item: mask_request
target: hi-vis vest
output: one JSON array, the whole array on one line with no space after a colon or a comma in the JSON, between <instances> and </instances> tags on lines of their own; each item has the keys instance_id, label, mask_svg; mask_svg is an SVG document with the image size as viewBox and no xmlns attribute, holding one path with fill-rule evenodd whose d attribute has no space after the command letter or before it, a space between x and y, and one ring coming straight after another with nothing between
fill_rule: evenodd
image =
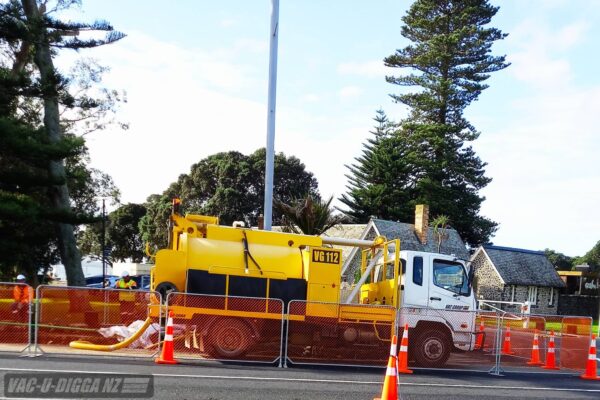
<instances>
[{"instance_id":1,"label":"hi-vis vest","mask_svg":"<svg viewBox=\"0 0 600 400\"><path fill-rule=\"evenodd\" d=\"M136 283L133 279L130 279L129 282L125 282L124 278L117 281L116 286L117 289L132 289L136 288L137 284ZM123 291L119 293L119 300L122 301L127 301L131 302L135 301L135 293L131 293Z\"/></svg>"}]
</instances>

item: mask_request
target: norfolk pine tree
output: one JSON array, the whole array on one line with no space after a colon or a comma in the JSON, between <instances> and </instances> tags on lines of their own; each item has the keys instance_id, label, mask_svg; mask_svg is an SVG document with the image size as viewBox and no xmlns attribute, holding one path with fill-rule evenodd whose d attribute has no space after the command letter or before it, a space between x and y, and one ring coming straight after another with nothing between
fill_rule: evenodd
<instances>
[{"instance_id":1,"label":"norfolk pine tree","mask_svg":"<svg viewBox=\"0 0 600 400\"><path fill-rule=\"evenodd\" d=\"M67 83L54 67L53 60L57 49L65 48L74 49L91 48L114 42L125 36L121 33L114 31L111 25L104 22L98 22L91 24L61 21L50 16L46 11L46 3L39 4L34 0L21 0L23 16L18 25L22 47L28 49L23 54L23 64L27 64L28 53L33 53L33 61L39 73L39 85L44 114L43 121L44 129L50 143L59 143L64 136L60 107L85 109L99 106L92 99L86 98L78 99L61 90ZM70 223L61 221L56 224L57 228L58 248L66 272L68 285L84 285L85 281L81 267L81 256L76 244L74 226ZM64 160L50 160L48 167L49 176L57 183L48 191L52 206L66 214L71 213L71 201L66 181L67 177ZM103 39L79 39L79 34L83 31L93 31L108 32ZM56 2L56 9L63 9L80 2L76 0L61 0Z\"/></svg>"},{"instance_id":2,"label":"norfolk pine tree","mask_svg":"<svg viewBox=\"0 0 600 400\"><path fill-rule=\"evenodd\" d=\"M402 19L404 23L400 33L412 43L384 59L386 66L410 70L406 75L386 77L387 81L402 87L420 89L390 95L394 100L409 107L409 116L400 123L396 132L390 135L388 146L398 147L406 158L402 163L409 163L410 167L403 177L390 180L388 186L404 196L386 203L391 205L375 216L406 221L411 220L415 204L427 202L433 215L445 214L453 221L453 225L467 243L473 246L486 242L496 229L496 223L478 214L484 198L477 193L491 181L485 175L484 164L467 143L476 139L479 133L464 116L464 111L488 86L483 83L494 72L507 67L504 56L491 56L491 45L507 36L497 29L486 27L498 10L486 0L416 0ZM351 213L361 208L359 202L348 204ZM394 163L380 165L381 170L394 170ZM368 182L364 189L369 190L372 182Z\"/></svg>"}]
</instances>

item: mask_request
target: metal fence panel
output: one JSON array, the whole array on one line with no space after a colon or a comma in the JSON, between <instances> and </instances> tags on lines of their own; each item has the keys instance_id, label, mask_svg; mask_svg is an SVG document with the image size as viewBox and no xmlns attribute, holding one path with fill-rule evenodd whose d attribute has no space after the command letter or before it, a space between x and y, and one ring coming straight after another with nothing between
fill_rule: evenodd
<instances>
[{"instance_id":1,"label":"metal fence panel","mask_svg":"<svg viewBox=\"0 0 600 400\"><path fill-rule=\"evenodd\" d=\"M402 307L400 318L400 329L407 323L409 328L409 344L408 348L409 364L410 368L441 368L448 369L489 371L497 364L497 339L499 323L499 318L496 312L438 309L411 307Z\"/></svg>"},{"instance_id":2,"label":"metal fence panel","mask_svg":"<svg viewBox=\"0 0 600 400\"><path fill-rule=\"evenodd\" d=\"M6 283L2 282L0 285L0 351L5 352L20 352L26 349L31 342L31 331L30 327L31 311L31 306L34 292L33 288L26 284L16 283Z\"/></svg>"},{"instance_id":3,"label":"metal fence panel","mask_svg":"<svg viewBox=\"0 0 600 400\"><path fill-rule=\"evenodd\" d=\"M560 333L560 367L563 368L581 371L585 370L589 352L589 348L592 331L592 319L589 317L563 317Z\"/></svg>"},{"instance_id":4,"label":"metal fence panel","mask_svg":"<svg viewBox=\"0 0 600 400\"><path fill-rule=\"evenodd\" d=\"M150 356L156 353L159 345L160 322L160 293L144 291L79 287L39 286L37 292L35 349L44 353L131 356ZM97 351L70 347L71 342L87 342L101 346L116 346L116 349L101 348ZM140 331L146 322L148 326L134 342L123 348L119 348L118 343Z\"/></svg>"},{"instance_id":5,"label":"metal fence panel","mask_svg":"<svg viewBox=\"0 0 600 400\"><path fill-rule=\"evenodd\" d=\"M396 310L390 306L324 303L293 300L288 303L288 325L286 333L286 360L294 364L310 364L385 367L388 360L391 338L396 331Z\"/></svg>"},{"instance_id":6,"label":"metal fence panel","mask_svg":"<svg viewBox=\"0 0 600 400\"><path fill-rule=\"evenodd\" d=\"M284 305L280 299L179 293L170 293L167 297L167 308L174 313L174 341L175 357L184 359L221 360L273 363L281 359L284 315Z\"/></svg>"}]
</instances>

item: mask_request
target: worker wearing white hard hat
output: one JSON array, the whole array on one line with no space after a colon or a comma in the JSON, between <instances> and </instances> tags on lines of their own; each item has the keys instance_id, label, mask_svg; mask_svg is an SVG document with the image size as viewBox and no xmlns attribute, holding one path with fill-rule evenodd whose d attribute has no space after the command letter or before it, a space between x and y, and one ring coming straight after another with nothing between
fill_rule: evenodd
<instances>
[{"instance_id":1,"label":"worker wearing white hard hat","mask_svg":"<svg viewBox=\"0 0 600 400\"><path fill-rule=\"evenodd\" d=\"M13 289L13 297L14 301L11 307L12 314L16 314L27 308L31 300L31 293L29 287L26 283L26 278L23 274L19 274L16 278L17 283Z\"/></svg>"},{"instance_id":2,"label":"worker wearing white hard hat","mask_svg":"<svg viewBox=\"0 0 600 400\"><path fill-rule=\"evenodd\" d=\"M121 275L123 277L117 281L115 285L115 289L123 289L119 293L120 310L121 318L122 322L127 325L135 320L134 315L136 295L135 293L128 293L125 291L133 290L137 288L136 280L131 279L128 271L123 271Z\"/></svg>"}]
</instances>

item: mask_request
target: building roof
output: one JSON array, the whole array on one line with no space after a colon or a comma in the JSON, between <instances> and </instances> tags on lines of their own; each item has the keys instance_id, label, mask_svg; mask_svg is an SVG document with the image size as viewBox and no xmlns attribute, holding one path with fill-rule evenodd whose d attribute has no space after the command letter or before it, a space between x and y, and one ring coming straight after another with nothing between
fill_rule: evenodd
<instances>
[{"instance_id":1,"label":"building roof","mask_svg":"<svg viewBox=\"0 0 600 400\"><path fill-rule=\"evenodd\" d=\"M438 247L437 237L432 226L428 228L426 244L422 244L419 240L415 232L415 228L413 224L377 219L372 219L373 224L379 235L385 236L388 240L401 239L401 250L407 250L427 252L433 253L452 254L456 256L460 259L469 260L469 253L464 243L456 230L451 228L444 230L447 237L443 240L439 250Z\"/></svg>"},{"instance_id":2,"label":"building roof","mask_svg":"<svg viewBox=\"0 0 600 400\"><path fill-rule=\"evenodd\" d=\"M438 252L437 239L432 227L428 227L427 244L421 244L415 232L415 228L413 224L397 222L372 218L369 223L365 226L362 232L358 238L370 240L377 236L384 236L389 240L400 239L400 250L416 251L454 255L460 259L469 260L469 253L458 232L454 229L448 228L445 232L447 236L443 241L439 251ZM343 269L343 275L346 277L354 273L355 269L360 265L360 259L358 250L354 248L346 259Z\"/></svg>"},{"instance_id":3,"label":"building roof","mask_svg":"<svg viewBox=\"0 0 600 400\"><path fill-rule=\"evenodd\" d=\"M514 248L489 245L484 245L483 249L506 285L540 286L553 287L564 287L565 285L552 265L543 252Z\"/></svg>"}]
</instances>

